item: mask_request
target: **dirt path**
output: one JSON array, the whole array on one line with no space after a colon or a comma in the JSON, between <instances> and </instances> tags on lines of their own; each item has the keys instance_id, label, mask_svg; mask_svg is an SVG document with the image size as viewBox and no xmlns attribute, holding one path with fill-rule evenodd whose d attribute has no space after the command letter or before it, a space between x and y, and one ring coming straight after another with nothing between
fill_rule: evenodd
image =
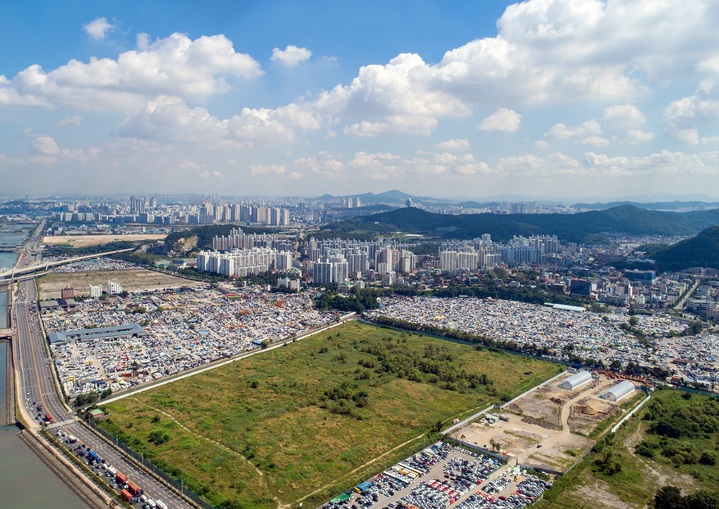
<instances>
[{"instance_id":1,"label":"dirt path","mask_svg":"<svg viewBox=\"0 0 719 509\"><path fill-rule=\"evenodd\" d=\"M561 408L559 421L562 428L561 430L551 434L544 440L542 445L548 449L553 449L557 448L563 444L568 445L573 442L570 427L568 422L571 411L572 405L585 398L586 394L582 391L573 398L565 402ZM520 462L527 462L530 456L537 452L533 449L526 449L523 453L518 456Z\"/></svg>"},{"instance_id":2,"label":"dirt path","mask_svg":"<svg viewBox=\"0 0 719 509\"><path fill-rule=\"evenodd\" d=\"M143 405L147 406L164 415L170 419L185 431L214 445L223 450L244 460L256 471L259 476L264 476L263 472L258 469L254 464L241 454L236 451L213 439L209 438L189 429L170 414L150 404L136 396L132 397L134 399Z\"/></svg>"},{"instance_id":3,"label":"dirt path","mask_svg":"<svg viewBox=\"0 0 719 509\"><path fill-rule=\"evenodd\" d=\"M362 469L379 461L391 453L407 445L424 437L425 433L416 437L410 439L377 457L352 470L340 478L336 479L329 483L319 488L297 500L294 502L301 502L329 487L330 485L340 481L348 477Z\"/></svg>"}]
</instances>

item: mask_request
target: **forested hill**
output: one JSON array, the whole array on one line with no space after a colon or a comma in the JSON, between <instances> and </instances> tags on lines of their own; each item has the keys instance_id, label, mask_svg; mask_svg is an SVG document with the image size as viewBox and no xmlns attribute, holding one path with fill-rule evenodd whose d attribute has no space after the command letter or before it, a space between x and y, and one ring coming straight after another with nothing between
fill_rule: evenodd
<instances>
[{"instance_id":1,"label":"forested hill","mask_svg":"<svg viewBox=\"0 0 719 509\"><path fill-rule=\"evenodd\" d=\"M719 225L719 209L681 213L646 210L629 204L602 211L593 211L575 214L521 214L503 215L487 213L483 214L448 215L431 213L415 208L404 208L389 212L350 219L329 225L324 235L363 237L387 235L397 232L412 233L444 238L472 239L488 232L496 241L507 241L514 235L532 235L555 234L563 241L584 242L601 233L625 233L635 235L693 235L709 227Z\"/></svg>"},{"instance_id":2,"label":"forested hill","mask_svg":"<svg viewBox=\"0 0 719 509\"><path fill-rule=\"evenodd\" d=\"M701 267L719 269L719 226L706 229L696 236L685 240L661 250L653 255L659 269L667 271L677 271L697 267Z\"/></svg>"},{"instance_id":3,"label":"forested hill","mask_svg":"<svg viewBox=\"0 0 719 509\"><path fill-rule=\"evenodd\" d=\"M165 254L186 252L196 248L203 249L211 249L212 245L212 239L216 236L221 236L228 235L233 228L241 228L244 233L267 233L272 231L271 229L259 227L248 227L235 224L223 224L221 225L212 225L200 226L185 230L177 231L170 234L166 239L162 249Z\"/></svg>"}]
</instances>

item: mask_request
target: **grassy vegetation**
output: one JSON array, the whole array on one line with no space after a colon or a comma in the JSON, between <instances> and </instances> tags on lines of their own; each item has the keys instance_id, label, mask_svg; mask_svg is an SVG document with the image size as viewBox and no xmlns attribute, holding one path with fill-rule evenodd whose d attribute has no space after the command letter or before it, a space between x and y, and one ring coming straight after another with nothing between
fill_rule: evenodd
<instances>
[{"instance_id":1,"label":"grassy vegetation","mask_svg":"<svg viewBox=\"0 0 719 509\"><path fill-rule=\"evenodd\" d=\"M531 358L476 349L470 346L353 322L266 353L107 405L111 418L101 422L104 427L174 475L184 477L185 484L215 504L231 507L268 507L295 502L317 491L303 502L314 506L425 445L428 432L456 417L462 417L485 407L500 394L516 395L559 372L559 366ZM381 456L373 465L366 465Z\"/></svg>"},{"instance_id":2,"label":"grassy vegetation","mask_svg":"<svg viewBox=\"0 0 719 509\"><path fill-rule=\"evenodd\" d=\"M680 486L684 494L715 490L719 482L719 470L716 466L719 450L719 401L715 398L671 390L660 390L654 392L651 402L616 433L599 441L583 461L557 481L551 490L545 494L544 501L538 504L539 508L577 509L610 505L610 501L620 501L626 507L642 508L654 498L656 492L664 486Z\"/></svg>"},{"instance_id":3,"label":"grassy vegetation","mask_svg":"<svg viewBox=\"0 0 719 509\"><path fill-rule=\"evenodd\" d=\"M74 287L76 296L89 296L89 285L102 285L106 291L107 280L111 280L120 283L126 291L131 291L145 289L182 286L188 284L187 280L178 277L144 269L133 268L120 270L104 270L67 273L52 273L38 278L38 286L42 298L58 298L61 290L65 286Z\"/></svg>"}]
</instances>

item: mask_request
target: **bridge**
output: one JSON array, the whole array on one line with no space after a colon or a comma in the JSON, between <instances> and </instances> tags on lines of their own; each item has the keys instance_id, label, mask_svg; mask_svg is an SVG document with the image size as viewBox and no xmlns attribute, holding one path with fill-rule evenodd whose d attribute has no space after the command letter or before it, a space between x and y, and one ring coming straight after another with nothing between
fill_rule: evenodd
<instances>
[{"instance_id":1,"label":"bridge","mask_svg":"<svg viewBox=\"0 0 719 509\"><path fill-rule=\"evenodd\" d=\"M111 255L119 253L132 251L135 248L128 248L119 250L80 256L72 258L50 262L48 261L22 268L15 268L0 273L0 279L8 279L6 278L16 279L18 276L30 274L40 271L45 271L50 268L78 261L105 256Z\"/></svg>"},{"instance_id":2,"label":"bridge","mask_svg":"<svg viewBox=\"0 0 719 509\"><path fill-rule=\"evenodd\" d=\"M0 252L14 252L19 246L19 244L0 244Z\"/></svg>"}]
</instances>

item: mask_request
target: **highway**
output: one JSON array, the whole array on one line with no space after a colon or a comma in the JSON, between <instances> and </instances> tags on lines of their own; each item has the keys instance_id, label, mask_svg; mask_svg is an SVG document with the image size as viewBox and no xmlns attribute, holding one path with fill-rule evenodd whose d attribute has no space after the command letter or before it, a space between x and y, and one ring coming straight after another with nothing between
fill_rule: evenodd
<instances>
[{"instance_id":1,"label":"highway","mask_svg":"<svg viewBox=\"0 0 719 509\"><path fill-rule=\"evenodd\" d=\"M27 275L34 275L38 271L45 271L50 268L79 261L106 256L119 253L132 251L132 248L94 254L80 256L51 262L39 263L22 267L18 264L13 268L0 274L0 279L11 279L16 280L18 276ZM37 253L25 250L20 253L18 261L25 260L33 261Z\"/></svg>"},{"instance_id":2,"label":"highway","mask_svg":"<svg viewBox=\"0 0 719 509\"><path fill-rule=\"evenodd\" d=\"M45 338L39 323L36 286L34 280L18 281L18 293L11 310L12 321L17 331L13 344L16 354L17 368L21 374L17 391L18 403L24 415L33 419L28 425L40 428L46 413L50 414L59 427L69 434L78 438L78 444L85 444L109 464L114 466L145 491L146 495L156 500L161 500L171 508L189 508L194 507L140 468L112 446L77 421L74 415L64 404L57 391ZM27 249L24 263L31 264L36 255ZM38 242L38 235L34 234L30 241ZM98 470L98 474L102 476L105 470Z\"/></svg>"}]
</instances>

